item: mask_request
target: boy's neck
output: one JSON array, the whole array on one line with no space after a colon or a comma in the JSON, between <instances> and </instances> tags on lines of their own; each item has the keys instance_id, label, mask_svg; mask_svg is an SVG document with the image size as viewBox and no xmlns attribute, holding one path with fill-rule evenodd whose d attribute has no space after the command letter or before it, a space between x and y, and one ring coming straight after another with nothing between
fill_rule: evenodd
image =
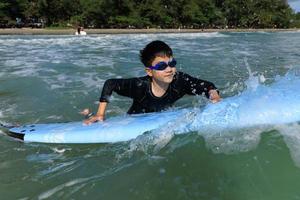
<instances>
[{"instance_id":1,"label":"boy's neck","mask_svg":"<svg viewBox=\"0 0 300 200\"><path fill-rule=\"evenodd\" d=\"M166 83L153 80L152 80L151 84L151 88L152 92L156 97L160 97L164 95L166 92L170 84L171 83Z\"/></svg>"}]
</instances>

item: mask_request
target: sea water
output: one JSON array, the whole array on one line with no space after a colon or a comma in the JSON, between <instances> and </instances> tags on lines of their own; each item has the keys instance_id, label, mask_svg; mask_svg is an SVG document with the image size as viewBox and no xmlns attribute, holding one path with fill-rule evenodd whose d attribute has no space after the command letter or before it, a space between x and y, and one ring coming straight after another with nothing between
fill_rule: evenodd
<instances>
[{"instance_id":1,"label":"sea water","mask_svg":"<svg viewBox=\"0 0 300 200\"><path fill-rule=\"evenodd\" d=\"M90 35L85 37L65 36L0 36L0 122L18 124L62 122L83 120L77 112L88 107L96 111L98 101L104 81L109 78L125 78L145 75L143 66L139 60L139 51L149 42L155 40L163 40L173 48L174 56L178 62L177 69L188 73L196 77L214 82L219 89L223 99L228 105L225 112L221 112L222 108L210 110L212 106L205 98L198 96L187 96L178 101L173 109L185 109L200 110L190 115L184 115L171 124L127 142L103 144L69 145L26 143L16 141L6 136L2 129L0 137L0 189L1 199L231 199L300 199L300 127L298 119L300 64L300 32L215 33ZM208 129L204 131L201 122L204 113L213 113L213 111L225 115L222 119L231 120L236 129ZM130 99L113 95L107 111L107 118L125 114L131 103ZM260 116L267 113L273 126L256 125L249 127L244 124L260 121L267 118ZM237 111L236 106L242 106L247 116L234 115L230 110ZM247 101L240 104L229 104L231 100L242 99ZM212 115L208 122L215 126L216 118ZM235 116L248 120L234 122ZM292 119L292 123L284 123L287 118ZM275 115L279 113L281 117Z\"/></svg>"}]
</instances>

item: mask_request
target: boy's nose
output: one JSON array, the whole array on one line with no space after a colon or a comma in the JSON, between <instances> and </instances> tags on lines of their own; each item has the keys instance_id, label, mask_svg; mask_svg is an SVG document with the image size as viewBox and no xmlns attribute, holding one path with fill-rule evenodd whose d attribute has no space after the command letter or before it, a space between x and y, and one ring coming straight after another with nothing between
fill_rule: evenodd
<instances>
[{"instance_id":1,"label":"boy's nose","mask_svg":"<svg viewBox=\"0 0 300 200\"><path fill-rule=\"evenodd\" d=\"M167 72L172 71L172 68L168 65L165 69L166 70L163 70Z\"/></svg>"}]
</instances>

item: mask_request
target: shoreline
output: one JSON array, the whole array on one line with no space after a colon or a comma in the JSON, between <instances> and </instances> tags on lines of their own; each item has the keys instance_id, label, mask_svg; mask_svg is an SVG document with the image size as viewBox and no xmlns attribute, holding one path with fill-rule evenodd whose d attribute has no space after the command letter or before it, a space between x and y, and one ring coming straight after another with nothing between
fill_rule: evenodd
<instances>
[{"instance_id":1,"label":"shoreline","mask_svg":"<svg viewBox=\"0 0 300 200\"><path fill-rule=\"evenodd\" d=\"M165 33L201 33L222 32L278 32L295 31L299 31L300 33L300 29L299 29L293 28L295 29L85 29L88 35L91 34L142 34ZM75 29L41 29L21 28L12 28L8 29L0 29L0 35L74 35L76 31Z\"/></svg>"}]
</instances>

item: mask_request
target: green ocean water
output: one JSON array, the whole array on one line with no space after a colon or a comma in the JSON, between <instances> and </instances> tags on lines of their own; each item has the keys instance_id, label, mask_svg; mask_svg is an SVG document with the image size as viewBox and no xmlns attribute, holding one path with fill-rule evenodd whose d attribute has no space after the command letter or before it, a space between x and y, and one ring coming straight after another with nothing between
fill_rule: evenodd
<instances>
[{"instance_id":1,"label":"green ocean water","mask_svg":"<svg viewBox=\"0 0 300 200\"><path fill-rule=\"evenodd\" d=\"M300 199L300 165L298 143L300 128L298 124L261 131L259 127L254 130L240 130L234 133L240 136L238 142L231 148L216 149L213 141L206 141L197 131L175 136L162 134L158 139L140 138L126 142L111 144L87 144L83 145L22 143L9 138L2 130L0 137L0 199L226 199L230 200L241 199L279 199ZM282 76L288 71L299 67L300 45L300 32L285 32L273 33L261 32L259 33L215 33L169 34L91 35L86 37L64 36L0 36L0 122L25 124L76 121L83 120L78 112L85 107L96 109L98 100L104 81L109 78L141 76L145 74L143 67L139 60L138 53L148 42L158 39L166 42L172 47L178 63L178 69L200 78L214 82L221 92L223 98L235 96L246 90L246 82L250 76L260 77L261 84L268 85L275 81L277 76ZM131 103L129 99L114 95L108 108L107 117L111 117L125 114ZM175 104L176 108L202 107L206 101L200 97L184 97ZM286 135L291 135L295 138L292 142Z\"/></svg>"}]
</instances>

